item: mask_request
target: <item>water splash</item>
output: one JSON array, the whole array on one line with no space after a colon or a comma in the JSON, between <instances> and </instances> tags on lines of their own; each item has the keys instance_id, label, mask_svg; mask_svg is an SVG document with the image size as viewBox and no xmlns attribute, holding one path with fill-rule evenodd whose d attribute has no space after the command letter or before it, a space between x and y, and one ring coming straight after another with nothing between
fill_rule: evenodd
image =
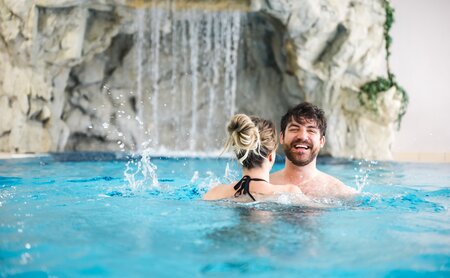
<instances>
[{"instance_id":1,"label":"water splash","mask_svg":"<svg viewBox=\"0 0 450 278\"><path fill-rule=\"evenodd\" d=\"M358 193L362 193L363 189L369 184L369 178L370 174L374 171L374 166L375 166L379 163L376 161L371 161L365 160L363 161L359 161L358 163L358 167L354 167L358 172L359 173L355 175L355 183L357 187L357 191Z\"/></svg>"},{"instance_id":2,"label":"water splash","mask_svg":"<svg viewBox=\"0 0 450 278\"><path fill-rule=\"evenodd\" d=\"M132 192L139 191L145 189L159 187L159 185L156 173L157 168L150 160L150 154L148 148L142 152L142 153L138 159L133 158L128 161L126 165L126 169L124 172L125 180L127 181L128 185Z\"/></svg>"},{"instance_id":3,"label":"water splash","mask_svg":"<svg viewBox=\"0 0 450 278\"><path fill-rule=\"evenodd\" d=\"M211 171L207 171L205 176L201 177L199 177L198 173L196 173L197 177L195 180L196 185L195 187L201 192L206 193L207 190L219 184L223 183L221 177L216 175L212 172ZM194 179L191 179L191 183L192 181Z\"/></svg>"},{"instance_id":4,"label":"water splash","mask_svg":"<svg viewBox=\"0 0 450 278\"><path fill-rule=\"evenodd\" d=\"M227 163L225 169L224 174L224 178L229 182L235 181L238 180L239 175L240 175L239 171L231 168L229 164L230 163Z\"/></svg>"},{"instance_id":5,"label":"water splash","mask_svg":"<svg viewBox=\"0 0 450 278\"><path fill-rule=\"evenodd\" d=\"M142 152L138 158L133 158L127 163L124 175L130 189L134 191L153 186L158 186L156 175L156 166L150 162L150 154L172 151L194 153L202 152L215 153L222 146L217 146L220 140L213 140L213 136L224 137L223 126L230 115L235 113L237 55L239 46L241 13L228 11L208 12L198 10L178 11L174 9L176 3L172 2L165 8L153 5L151 10L136 10L136 26L135 47L136 75L135 116L129 118L136 120L140 128L145 130L142 138L135 138L136 149ZM177 130L177 136L169 138L163 136ZM200 117L200 113L207 113L208 117L205 124L205 117ZM212 140L200 140L205 134ZM170 61L166 64L160 65L161 61ZM124 149L124 144L121 140L119 144ZM212 130L220 130L213 134ZM164 85L159 83L167 81ZM164 91L170 92L164 95Z\"/></svg>"}]
</instances>

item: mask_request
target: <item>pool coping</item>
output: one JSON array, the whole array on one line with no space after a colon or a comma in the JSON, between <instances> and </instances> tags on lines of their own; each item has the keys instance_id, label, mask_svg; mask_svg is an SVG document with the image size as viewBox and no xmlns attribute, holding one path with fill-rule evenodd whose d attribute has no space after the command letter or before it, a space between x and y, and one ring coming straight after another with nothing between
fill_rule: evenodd
<instances>
[{"instance_id":1,"label":"pool coping","mask_svg":"<svg viewBox=\"0 0 450 278\"><path fill-rule=\"evenodd\" d=\"M8 153L0 152L0 159L10 159L27 158L42 157L46 157L50 156L49 154L45 153L30 154L26 153L27 154L15 153Z\"/></svg>"},{"instance_id":2,"label":"pool coping","mask_svg":"<svg viewBox=\"0 0 450 278\"><path fill-rule=\"evenodd\" d=\"M31 158L43 157L52 158L61 158L58 160L65 160L64 157L70 160L122 160L127 159L134 154L129 153L111 152L83 152L39 153L12 153L0 152L0 160ZM450 163L450 152L443 152L441 153L394 153L392 162L401 162L424 163ZM208 155L202 154L196 155L178 154L178 156L171 153L152 153L148 156L158 158L215 158L230 159L233 155L225 154L220 155L216 153ZM284 161L284 159L277 155L277 162ZM141 153L135 156L140 157Z\"/></svg>"}]
</instances>

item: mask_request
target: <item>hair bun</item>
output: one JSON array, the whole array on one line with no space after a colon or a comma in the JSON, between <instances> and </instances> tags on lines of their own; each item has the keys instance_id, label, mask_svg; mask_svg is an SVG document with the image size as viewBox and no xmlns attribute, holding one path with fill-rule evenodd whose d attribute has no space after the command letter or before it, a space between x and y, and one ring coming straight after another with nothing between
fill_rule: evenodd
<instances>
[{"instance_id":1,"label":"hair bun","mask_svg":"<svg viewBox=\"0 0 450 278\"><path fill-rule=\"evenodd\" d=\"M231 119L227 127L227 130L229 134L228 140L225 146L225 150L226 149L233 147L236 153L243 153L243 156L238 160L241 162L247 158L249 152L259 149L260 145L260 140L259 131L257 127L250 117L244 114L235 114Z\"/></svg>"}]
</instances>

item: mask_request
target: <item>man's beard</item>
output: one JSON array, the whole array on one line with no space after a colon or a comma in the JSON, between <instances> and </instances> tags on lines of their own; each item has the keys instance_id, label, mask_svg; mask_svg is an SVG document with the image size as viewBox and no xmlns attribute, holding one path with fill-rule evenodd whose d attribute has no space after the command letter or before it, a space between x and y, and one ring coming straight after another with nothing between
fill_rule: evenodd
<instances>
[{"instance_id":1,"label":"man's beard","mask_svg":"<svg viewBox=\"0 0 450 278\"><path fill-rule=\"evenodd\" d=\"M282 144L283 149L287 159L297 166L305 166L311 163L317 156L320 150L319 148L315 148L314 145L308 143L309 148L310 152L308 156L305 158L300 158L298 154L296 154L294 145L299 144L299 143L303 144L307 142L303 142L297 141L291 144Z\"/></svg>"}]
</instances>

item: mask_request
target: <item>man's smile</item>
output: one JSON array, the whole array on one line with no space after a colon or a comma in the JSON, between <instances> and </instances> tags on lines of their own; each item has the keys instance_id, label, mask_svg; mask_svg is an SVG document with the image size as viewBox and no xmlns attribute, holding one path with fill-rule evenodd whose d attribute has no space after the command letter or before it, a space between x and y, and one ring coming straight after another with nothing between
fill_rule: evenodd
<instances>
[{"instance_id":1,"label":"man's smile","mask_svg":"<svg viewBox=\"0 0 450 278\"><path fill-rule=\"evenodd\" d=\"M291 144L291 149L293 149L297 151L302 152L306 150L310 150L312 148L311 144L309 144L305 142L295 142Z\"/></svg>"},{"instance_id":2,"label":"man's smile","mask_svg":"<svg viewBox=\"0 0 450 278\"><path fill-rule=\"evenodd\" d=\"M294 148L299 149L305 149L306 150L310 148L309 146L301 144L296 144L295 143Z\"/></svg>"}]
</instances>

